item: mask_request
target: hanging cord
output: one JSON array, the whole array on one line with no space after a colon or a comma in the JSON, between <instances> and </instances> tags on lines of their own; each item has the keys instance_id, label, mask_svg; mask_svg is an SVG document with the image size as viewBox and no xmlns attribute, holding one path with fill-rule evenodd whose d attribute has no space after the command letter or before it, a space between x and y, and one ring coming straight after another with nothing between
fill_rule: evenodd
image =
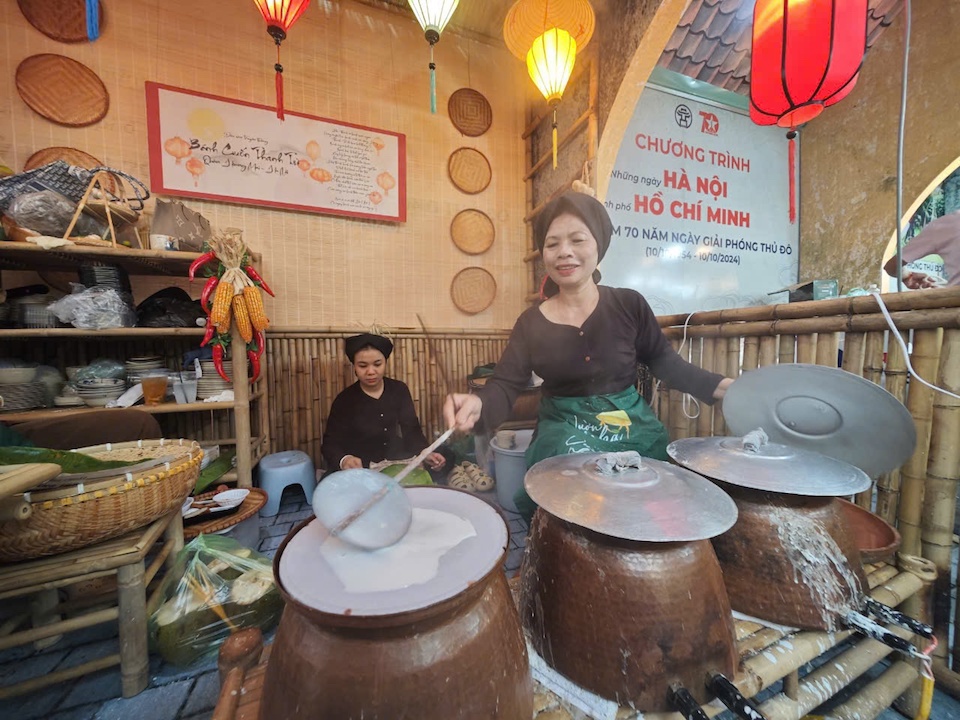
<instances>
[{"instance_id":1,"label":"hanging cord","mask_svg":"<svg viewBox=\"0 0 960 720\"><path fill-rule=\"evenodd\" d=\"M902 224L903 161L903 152L907 91L911 25L911 5L910 0L904 0L905 22L905 34L900 107L898 126L897 164L896 179L896 246L897 292L903 292L902 277L903 273L902 250L903 229Z\"/></svg>"},{"instance_id":2,"label":"hanging cord","mask_svg":"<svg viewBox=\"0 0 960 720\"><path fill-rule=\"evenodd\" d=\"M699 401L689 393L683 393L682 398L682 410L685 416L689 419L696 419L700 416L701 410ZM690 320L697 313L689 313L686 318L683 327L683 336L682 341L678 349L678 354L681 353L687 341L687 331ZM659 394L660 380L654 382L651 406L656 403L657 395ZM690 414L690 407L695 409L695 414Z\"/></svg>"},{"instance_id":3,"label":"hanging cord","mask_svg":"<svg viewBox=\"0 0 960 720\"><path fill-rule=\"evenodd\" d=\"M911 378L932 389L954 398L960 400L960 396L947 390L934 385L923 379L914 369L911 363L908 349L899 331L896 327L882 299L878 289L872 289L869 294L874 295L881 311L891 331L891 336L895 338L902 349L908 370Z\"/></svg>"}]
</instances>

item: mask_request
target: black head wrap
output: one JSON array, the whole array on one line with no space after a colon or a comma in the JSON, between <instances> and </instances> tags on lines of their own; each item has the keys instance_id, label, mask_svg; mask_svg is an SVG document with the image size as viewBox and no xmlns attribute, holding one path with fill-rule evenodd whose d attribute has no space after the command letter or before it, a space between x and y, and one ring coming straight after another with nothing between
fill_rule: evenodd
<instances>
[{"instance_id":1,"label":"black head wrap","mask_svg":"<svg viewBox=\"0 0 960 720\"><path fill-rule=\"evenodd\" d=\"M361 350L367 347L371 347L378 350L383 354L385 359L388 359L393 349L393 343L384 336L367 333L357 335L346 338L344 346L346 356L352 363L356 354Z\"/></svg>"},{"instance_id":2,"label":"black head wrap","mask_svg":"<svg viewBox=\"0 0 960 720\"><path fill-rule=\"evenodd\" d=\"M598 262L602 260L610 244L613 228L610 218L603 204L593 197L582 192L568 191L549 202L537 216L534 226L534 236L538 249L542 252L549 227L556 218L565 213L570 213L581 219L590 231L597 243L598 253ZM558 288L552 280L546 278L542 291L545 296L556 294ZM595 269L593 278L597 283L600 279L600 272Z\"/></svg>"}]
</instances>

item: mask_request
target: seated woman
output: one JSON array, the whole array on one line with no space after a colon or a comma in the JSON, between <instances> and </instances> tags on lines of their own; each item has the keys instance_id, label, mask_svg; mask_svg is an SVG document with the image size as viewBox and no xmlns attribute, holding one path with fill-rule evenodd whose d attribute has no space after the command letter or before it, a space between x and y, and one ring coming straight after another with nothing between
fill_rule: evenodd
<instances>
[{"instance_id":1,"label":"seated woman","mask_svg":"<svg viewBox=\"0 0 960 720\"><path fill-rule=\"evenodd\" d=\"M339 394L333 402L322 442L322 454L329 470L368 467L372 462L413 458L428 445L417 417L410 391L404 382L384 377L385 363L394 349L391 340L379 335L362 334L345 339L345 354L352 364L358 380ZM442 470L447 460L438 452L433 452L424 460L424 466L431 472Z\"/></svg>"}]
</instances>

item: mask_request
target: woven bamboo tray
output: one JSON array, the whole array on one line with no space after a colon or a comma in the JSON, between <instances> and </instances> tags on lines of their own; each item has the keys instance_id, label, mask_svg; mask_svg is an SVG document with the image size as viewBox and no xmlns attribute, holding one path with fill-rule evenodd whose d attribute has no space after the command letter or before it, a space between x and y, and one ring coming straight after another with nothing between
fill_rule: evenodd
<instances>
[{"instance_id":1,"label":"woven bamboo tray","mask_svg":"<svg viewBox=\"0 0 960 720\"><path fill-rule=\"evenodd\" d=\"M25 521L10 520L0 523L0 562L16 562L74 550L121 535L147 524L180 507L195 486L203 453L198 443L191 440L166 440L160 439L101 445L78 450L101 459L135 462L153 458L172 457L167 463L138 472L124 473L117 469L117 475L87 483L23 493L33 508L31 516Z\"/></svg>"},{"instance_id":2,"label":"woven bamboo tray","mask_svg":"<svg viewBox=\"0 0 960 720\"><path fill-rule=\"evenodd\" d=\"M267 492L257 488L249 488L250 492L241 504L238 511L222 518L214 518L208 521L184 527L184 537L187 541L205 533L210 534L233 527L257 513L267 502ZM218 491L212 491L196 496L196 500L212 498Z\"/></svg>"},{"instance_id":3,"label":"woven bamboo tray","mask_svg":"<svg viewBox=\"0 0 960 720\"><path fill-rule=\"evenodd\" d=\"M462 146L451 154L448 161L448 174L451 181L461 191L468 194L476 194L482 192L490 183L492 176L491 166L485 155L478 150Z\"/></svg>"},{"instance_id":4,"label":"woven bamboo tray","mask_svg":"<svg viewBox=\"0 0 960 720\"><path fill-rule=\"evenodd\" d=\"M475 314L483 311L491 305L496 295L497 287L494 277L485 269L475 266L462 269L454 278L451 285L451 298L458 309L467 314Z\"/></svg>"},{"instance_id":5,"label":"woven bamboo tray","mask_svg":"<svg viewBox=\"0 0 960 720\"><path fill-rule=\"evenodd\" d=\"M461 88L452 94L448 102L448 116L455 127L464 135L472 137L483 135L490 127L492 123L492 111L489 101L479 92L470 88Z\"/></svg>"},{"instance_id":6,"label":"woven bamboo tray","mask_svg":"<svg viewBox=\"0 0 960 720\"><path fill-rule=\"evenodd\" d=\"M62 55L50 54L37 54L24 59L16 69L16 87L22 99L31 109L52 122L71 127L82 127L98 122L106 115L109 107L109 94L104 84L95 72L83 64Z\"/></svg>"},{"instance_id":7,"label":"woven bamboo tray","mask_svg":"<svg viewBox=\"0 0 960 720\"><path fill-rule=\"evenodd\" d=\"M92 169L103 166L102 162L97 158L89 154L71 147L48 147L37 151L30 156L24 165L23 171L31 170L53 162L57 160L63 160L71 165L88 169Z\"/></svg>"},{"instance_id":8,"label":"woven bamboo tray","mask_svg":"<svg viewBox=\"0 0 960 720\"><path fill-rule=\"evenodd\" d=\"M85 4L76 0L17 0L22 13L30 25L51 39L66 43L88 42ZM100 27L102 32L104 22L104 12L102 1L99 6Z\"/></svg>"},{"instance_id":9,"label":"woven bamboo tray","mask_svg":"<svg viewBox=\"0 0 960 720\"><path fill-rule=\"evenodd\" d=\"M467 209L461 211L456 215L451 223L450 233L456 247L468 254L474 255L483 253L491 247L495 238L495 227L489 216L477 209Z\"/></svg>"}]
</instances>

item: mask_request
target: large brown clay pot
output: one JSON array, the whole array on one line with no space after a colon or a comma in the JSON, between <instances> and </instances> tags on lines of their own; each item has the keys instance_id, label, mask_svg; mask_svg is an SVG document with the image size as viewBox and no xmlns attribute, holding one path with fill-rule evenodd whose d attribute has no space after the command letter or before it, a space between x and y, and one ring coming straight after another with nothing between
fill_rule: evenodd
<instances>
[{"instance_id":1,"label":"large brown clay pot","mask_svg":"<svg viewBox=\"0 0 960 720\"><path fill-rule=\"evenodd\" d=\"M535 513L522 569L521 618L538 653L556 670L585 689L647 713L673 710L667 701L668 685L679 680L701 704L711 699L703 684L708 670L733 676L737 665L733 620L719 565L708 540L657 543L625 540L603 535L555 517L541 508Z\"/></svg>"},{"instance_id":2,"label":"large brown clay pot","mask_svg":"<svg viewBox=\"0 0 960 720\"><path fill-rule=\"evenodd\" d=\"M832 497L816 497L761 491L718 482L734 500L739 512L737 523L727 532L711 539L720 563L731 606L739 612L793 627L821 630L837 630L847 610L861 610L863 590L867 585L855 539L848 529L840 501Z\"/></svg>"},{"instance_id":3,"label":"large brown clay pot","mask_svg":"<svg viewBox=\"0 0 960 720\"><path fill-rule=\"evenodd\" d=\"M285 586L280 568L283 554L291 540L309 524L303 522L283 541L274 562L274 572L286 604L264 678L260 720L436 720L488 718L527 720L533 713L532 683L521 627L501 566L506 547L492 569L454 595L431 605L404 612L382 615L322 612L292 597ZM435 488L416 488L420 492L458 492Z\"/></svg>"}]
</instances>

